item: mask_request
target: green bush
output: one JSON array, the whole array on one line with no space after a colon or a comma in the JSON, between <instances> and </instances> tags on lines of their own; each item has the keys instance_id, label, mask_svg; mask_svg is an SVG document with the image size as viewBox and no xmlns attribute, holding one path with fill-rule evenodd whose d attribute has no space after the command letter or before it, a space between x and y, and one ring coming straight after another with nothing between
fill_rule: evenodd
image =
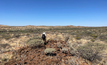
<instances>
[{"instance_id":1,"label":"green bush","mask_svg":"<svg viewBox=\"0 0 107 65\"><path fill-rule=\"evenodd\" d=\"M56 51L55 48L46 48L44 51L45 54L51 53L50 54Z\"/></svg>"},{"instance_id":2,"label":"green bush","mask_svg":"<svg viewBox=\"0 0 107 65\"><path fill-rule=\"evenodd\" d=\"M95 34L90 34L90 36L92 36L95 40L98 36Z\"/></svg>"},{"instance_id":3,"label":"green bush","mask_svg":"<svg viewBox=\"0 0 107 65\"><path fill-rule=\"evenodd\" d=\"M91 39L92 42L96 41L94 40L96 39Z\"/></svg>"},{"instance_id":4,"label":"green bush","mask_svg":"<svg viewBox=\"0 0 107 65\"><path fill-rule=\"evenodd\" d=\"M6 36L8 37L3 37L7 40L11 38L13 37L9 36Z\"/></svg>"},{"instance_id":5,"label":"green bush","mask_svg":"<svg viewBox=\"0 0 107 65\"><path fill-rule=\"evenodd\" d=\"M89 60L90 61L94 61L92 60L98 59L99 56L98 55L100 52L101 51L104 49L105 49L105 45L104 44L96 43L88 43L83 46L78 47L77 49L80 54L80 56L84 58L85 59Z\"/></svg>"},{"instance_id":6,"label":"green bush","mask_svg":"<svg viewBox=\"0 0 107 65\"><path fill-rule=\"evenodd\" d=\"M29 44L31 46L39 46L44 45L44 43L42 39L41 38L37 36L37 37L30 38L27 42L27 44Z\"/></svg>"}]
</instances>

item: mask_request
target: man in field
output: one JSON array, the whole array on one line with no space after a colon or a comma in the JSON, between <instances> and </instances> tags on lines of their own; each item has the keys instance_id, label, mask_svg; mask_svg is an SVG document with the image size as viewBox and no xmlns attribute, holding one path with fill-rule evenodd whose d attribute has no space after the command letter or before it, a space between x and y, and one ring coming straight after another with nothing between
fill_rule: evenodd
<instances>
[{"instance_id":1,"label":"man in field","mask_svg":"<svg viewBox=\"0 0 107 65\"><path fill-rule=\"evenodd\" d=\"M46 34L45 31L42 35L42 39L43 39L45 46L46 44Z\"/></svg>"}]
</instances>

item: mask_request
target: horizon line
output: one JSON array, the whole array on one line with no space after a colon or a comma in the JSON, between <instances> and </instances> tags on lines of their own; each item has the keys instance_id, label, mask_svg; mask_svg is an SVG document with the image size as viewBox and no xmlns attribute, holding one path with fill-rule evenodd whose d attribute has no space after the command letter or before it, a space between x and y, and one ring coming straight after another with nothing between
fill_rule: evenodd
<instances>
[{"instance_id":1,"label":"horizon line","mask_svg":"<svg viewBox=\"0 0 107 65\"><path fill-rule=\"evenodd\" d=\"M6 25L0 24L0 26L70 26L79 27L77 26L84 27L107 27L107 26L86 26L76 25L78 26L74 25Z\"/></svg>"}]
</instances>

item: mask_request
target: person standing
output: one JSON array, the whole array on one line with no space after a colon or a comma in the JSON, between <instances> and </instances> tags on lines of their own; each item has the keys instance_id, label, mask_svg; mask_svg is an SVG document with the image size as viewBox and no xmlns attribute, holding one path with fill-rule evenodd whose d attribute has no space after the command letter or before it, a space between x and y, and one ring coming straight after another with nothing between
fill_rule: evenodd
<instances>
[{"instance_id":1,"label":"person standing","mask_svg":"<svg viewBox=\"0 0 107 65\"><path fill-rule=\"evenodd\" d=\"M42 34L42 38L44 42L45 46L46 44L46 33L44 31Z\"/></svg>"}]
</instances>

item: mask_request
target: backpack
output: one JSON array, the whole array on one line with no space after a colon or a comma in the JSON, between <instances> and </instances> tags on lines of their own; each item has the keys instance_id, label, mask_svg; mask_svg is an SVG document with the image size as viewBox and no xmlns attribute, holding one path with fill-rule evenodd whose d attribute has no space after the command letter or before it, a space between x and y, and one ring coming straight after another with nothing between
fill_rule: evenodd
<instances>
[{"instance_id":1,"label":"backpack","mask_svg":"<svg viewBox=\"0 0 107 65\"><path fill-rule=\"evenodd\" d=\"M45 34L42 34L42 39L45 39L46 38Z\"/></svg>"}]
</instances>

